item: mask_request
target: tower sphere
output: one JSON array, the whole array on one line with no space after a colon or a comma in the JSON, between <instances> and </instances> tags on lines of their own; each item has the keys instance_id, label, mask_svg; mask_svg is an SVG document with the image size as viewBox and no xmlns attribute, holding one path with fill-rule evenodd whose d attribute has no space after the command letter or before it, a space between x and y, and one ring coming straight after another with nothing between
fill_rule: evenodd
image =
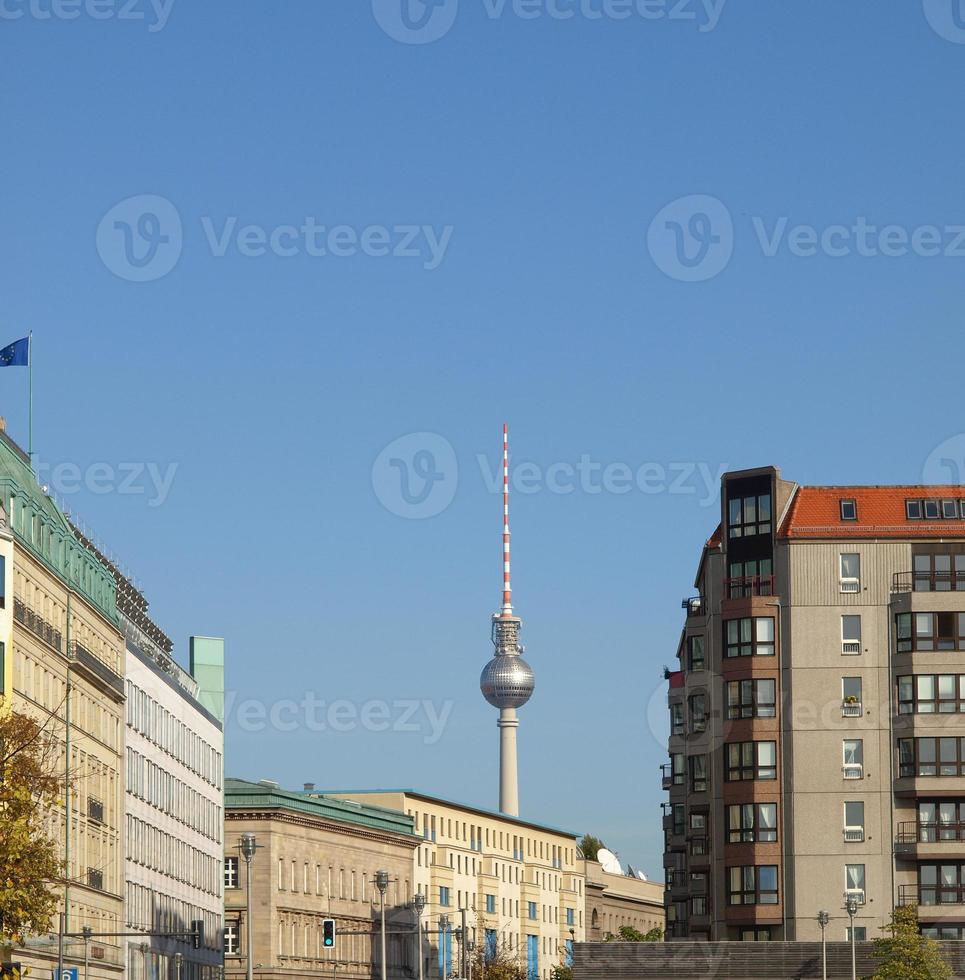
<instances>
[{"instance_id":1,"label":"tower sphere","mask_svg":"<svg viewBox=\"0 0 965 980\"><path fill-rule=\"evenodd\" d=\"M501 709L518 708L526 704L534 692L535 684L534 673L532 669L521 656L512 654L498 654L490 660L481 673L480 687L484 697L493 706Z\"/></svg>"}]
</instances>

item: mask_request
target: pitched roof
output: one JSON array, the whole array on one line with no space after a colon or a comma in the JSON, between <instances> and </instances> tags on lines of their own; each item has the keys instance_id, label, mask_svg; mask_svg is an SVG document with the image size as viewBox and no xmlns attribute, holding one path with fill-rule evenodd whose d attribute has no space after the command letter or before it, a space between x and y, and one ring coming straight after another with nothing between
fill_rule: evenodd
<instances>
[{"instance_id":1,"label":"pitched roof","mask_svg":"<svg viewBox=\"0 0 965 980\"><path fill-rule=\"evenodd\" d=\"M965 519L907 519L905 502L910 499L925 500L965 500L965 486L933 486L907 485L903 486L876 486L800 487L795 494L778 536L792 539L811 538L906 538L965 537ZM855 500L857 520L841 520L841 500Z\"/></svg>"}]
</instances>

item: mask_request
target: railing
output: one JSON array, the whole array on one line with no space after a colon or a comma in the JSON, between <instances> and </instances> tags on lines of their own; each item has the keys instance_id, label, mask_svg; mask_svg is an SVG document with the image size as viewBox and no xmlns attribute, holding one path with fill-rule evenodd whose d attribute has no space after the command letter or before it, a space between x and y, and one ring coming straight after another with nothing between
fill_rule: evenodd
<instances>
[{"instance_id":1,"label":"railing","mask_svg":"<svg viewBox=\"0 0 965 980\"><path fill-rule=\"evenodd\" d=\"M857 843L865 841L865 832L863 827L845 827L843 832L844 836L844 841L847 843Z\"/></svg>"},{"instance_id":2,"label":"railing","mask_svg":"<svg viewBox=\"0 0 965 980\"><path fill-rule=\"evenodd\" d=\"M859 905L864 905L866 902L866 894L864 889L847 889L844 896L846 901L853 899Z\"/></svg>"},{"instance_id":3,"label":"railing","mask_svg":"<svg viewBox=\"0 0 965 980\"><path fill-rule=\"evenodd\" d=\"M893 574L892 593L958 591L965 591L965 573L953 571L907 571Z\"/></svg>"},{"instance_id":4,"label":"railing","mask_svg":"<svg viewBox=\"0 0 965 980\"><path fill-rule=\"evenodd\" d=\"M842 654L860 654L861 650L861 641L846 641L842 641Z\"/></svg>"},{"instance_id":5,"label":"railing","mask_svg":"<svg viewBox=\"0 0 965 980\"><path fill-rule=\"evenodd\" d=\"M844 780L858 780L863 779L863 764L847 764L842 767L842 772Z\"/></svg>"},{"instance_id":6,"label":"railing","mask_svg":"<svg viewBox=\"0 0 965 980\"><path fill-rule=\"evenodd\" d=\"M104 807L102 802L93 798L88 798L88 818L99 823L104 823Z\"/></svg>"},{"instance_id":7,"label":"railing","mask_svg":"<svg viewBox=\"0 0 965 980\"><path fill-rule=\"evenodd\" d=\"M774 596L774 575L759 575L755 576L728 578L724 579L724 585L725 595L730 599L751 597L768 596Z\"/></svg>"},{"instance_id":8,"label":"railing","mask_svg":"<svg viewBox=\"0 0 965 980\"><path fill-rule=\"evenodd\" d=\"M863 706L861 702L842 702L842 717L862 717L863 713Z\"/></svg>"},{"instance_id":9,"label":"railing","mask_svg":"<svg viewBox=\"0 0 965 980\"><path fill-rule=\"evenodd\" d=\"M62 652L62 633L57 630L41 616L28 607L20 598L14 597L14 619L44 642L58 651Z\"/></svg>"},{"instance_id":10,"label":"railing","mask_svg":"<svg viewBox=\"0 0 965 980\"><path fill-rule=\"evenodd\" d=\"M672 786L679 785L683 785L684 781L684 772L673 773L672 764L665 764L660 767L662 775L662 788L668 791Z\"/></svg>"},{"instance_id":11,"label":"railing","mask_svg":"<svg viewBox=\"0 0 965 980\"><path fill-rule=\"evenodd\" d=\"M952 822L944 823L908 821L899 823L896 835L896 843L903 844L926 843L937 843L961 841L965 841L965 823Z\"/></svg>"},{"instance_id":12,"label":"railing","mask_svg":"<svg viewBox=\"0 0 965 980\"><path fill-rule=\"evenodd\" d=\"M840 578L840 593L853 594L860 592L860 580L856 578Z\"/></svg>"},{"instance_id":13,"label":"railing","mask_svg":"<svg viewBox=\"0 0 965 980\"><path fill-rule=\"evenodd\" d=\"M705 857L709 855L708 846L708 838L705 836L690 837L690 855L694 857Z\"/></svg>"},{"instance_id":14,"label":"railing","mask_svg":"<svg viewBox=\"0 0 965 980\"><path fill-rule=\"evenodd\" d=\"M911 884L899 886L899 905L914 905L925 906L948 905L965 905L965 887L957 886Z\"/></svg>"},{"instance_id":15,"label":"railing","mask_svg":"<svg viewBox=\"0 0 965 980\"><path fill-rule=\"evenodd\" d=\"M681 604L682 608L686 610L688 618L695 617L706 616L708 612L708 603L706 597L699 596L684 599Z\"/></svg>"}]
</instances>

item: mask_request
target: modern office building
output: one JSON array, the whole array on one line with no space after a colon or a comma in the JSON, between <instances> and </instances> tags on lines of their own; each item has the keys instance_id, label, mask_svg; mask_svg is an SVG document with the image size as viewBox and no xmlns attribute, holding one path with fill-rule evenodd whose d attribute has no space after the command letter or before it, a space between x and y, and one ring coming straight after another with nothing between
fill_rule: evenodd
<instances>
[{"instance_id":1,"label":"modern office building","mask_svg":"<svg viewBox=\"0 0 965 980\"><path fill-rule=\"evenodd\" d=\"M224 961L226 978L244 978L250 954L255 975L262 980L307 977L371 980L380 964L381 897L376 884L377 871L389 872L385 896L387 966L390 980L416 976L417 920L412 908L414 853L420 842L413 832L413 818L396 811L318 796L310 785L300 792L287 792L271 781L254 783L228 778L225 783L224 885L225 893ZM251 861L252 943L248 949L248 865L239 844L243 834L253 834L257 848ZM335 946L324 947L324 920L336 920Z\"/></svg>"},{"instance_id":2,"label":"modern office building","mask_svg":"<svg viewBox=\"0 0 965 980\"><path fill-rule=\"evenodd\" d=\"M932 486L806 487L784 480L774 467L725 474L722 481L722 522L701 551L696 578L697 595L685 601L686 621L678 649L679 669L669 675L670 762L664 767L667 911L671 937L739 940L819 940L818 911L830 912L829 939L849 936L848 900L854 900L856 938L875 938L896 904L918 904L924 932L944 938L965 938L965 536L965 488Z\"/></svg>"},{"instance_id":3,"label":"modern office building","mask_svg":"<svg viewBox=\"0 0 965 980\"><path fill-rule=\"evenodd\" d=\"M585 865L586 884L585 915L585 937L587 942L604 941L610 936L618 937L620 928L629 927L645 935L655 929L665 930L664 882L644 880L631 872L607 871L596 861L586 860Z\"/></svg>"},{"instance_id":4,"label":"modern office building","mask_svg":"<svg viewBox=\"0 0 965 980\"><path fill-rule=\"evenodd\" d=\"M65 515L36 482L28 456L6 435L0 423L0 653L3 702L44 722L61 745L57 764L68 782L63 806L51 811L47 827L61 844L67 872L63 882L52 883L68 933L79 934L86 927L96 934L89 946L89 980L118 980L124 973L124 959L119 940L102 935L122 931L124 875L122 850L125 657L117 610L115 579L96 554L77 539ZM40 976L51 976L57 965L57 944L42 937L28 937L28 947L14 951L13 959ZM82 967L84 942L70 937L65 944L65 966Z\"/></svg>"},{"instance_id":5,"label":"modern office building","mask_svg":"<svg viewBox=\"0 0 965 980\"><path fill-rule=\"evenodd\" d=\"M465 940L488 952L500 949L524 966L531 980L547 980L552 966L567 962L574 942L584 940L586 890L584 864L574 833L405 789L326 793L330 796L402 812L414 821L414 831L422 840L414 855L413 882L426 901L423 921L428 933L424 970L426 978L446 978L454 968L460 977L462 946L455 930L461 928L465 913Z\"/></svg>"}]
</instances>

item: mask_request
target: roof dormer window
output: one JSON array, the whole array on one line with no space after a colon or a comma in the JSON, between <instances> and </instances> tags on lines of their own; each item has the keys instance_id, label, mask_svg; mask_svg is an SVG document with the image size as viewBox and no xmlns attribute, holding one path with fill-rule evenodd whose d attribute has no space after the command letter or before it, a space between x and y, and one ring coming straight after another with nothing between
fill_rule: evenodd
<instances>
[{"instance_id":1,"label":"roof dormer window","mask_svg":"<svg viewBox=\"0 0 965 980\"><path fill-rule=\"evenodd\" d=\"M856 501L853 499L840 499L840 515L842 521L857 521L857 516Z\"/></svg>"}]
</instances>

